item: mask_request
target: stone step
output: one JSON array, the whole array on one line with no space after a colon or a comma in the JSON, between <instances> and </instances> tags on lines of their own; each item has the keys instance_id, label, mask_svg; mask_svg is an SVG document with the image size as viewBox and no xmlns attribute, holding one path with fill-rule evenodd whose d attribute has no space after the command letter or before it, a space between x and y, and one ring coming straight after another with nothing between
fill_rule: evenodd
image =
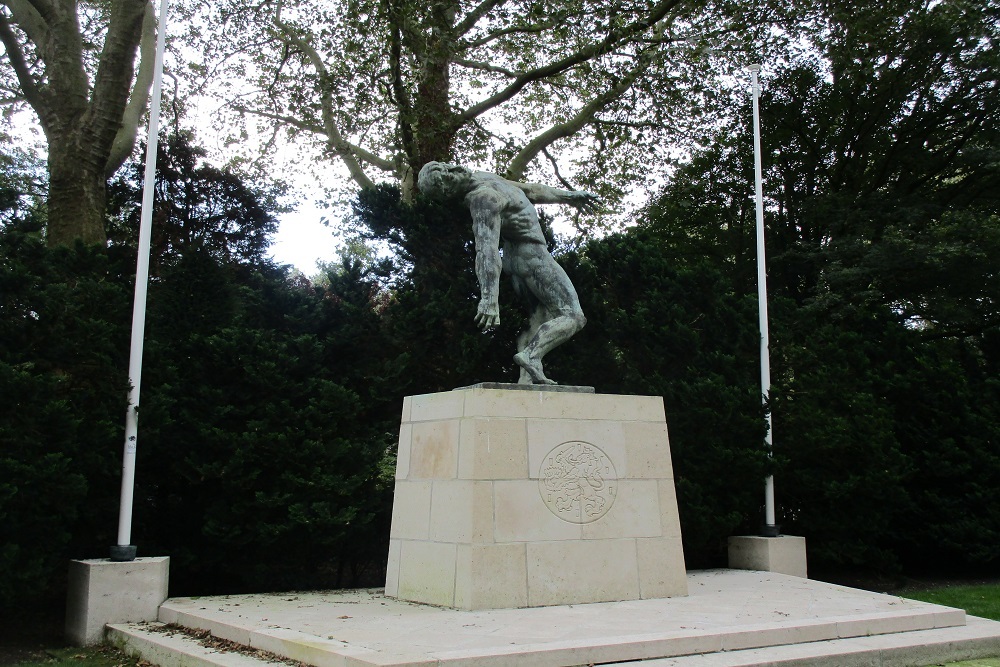
<instances>
[{"instance_id":1,"label":"stone step","mask_svg":"<svg viewBox=\"0 0 1000 667\"><path fill-rule=\"evenodd\" d=\"M642 667L922 667L952 662L1000 656L1000 623L969 616L965 626L789 645L747 650L658 659L642 661ZM639 664L634 662L623 665Z\"/></svg>"},{"instance_id":2,"label":"stone step","mask_svg":"<svg viewBox=\"0 0 1000 667\"><path fill-rule=\"evenodd\" d=\"M968 660L1000 655L1000 624L969 616L965 626L826 641L618 663L626 666L641 663L643 667L908 667L936 665L949 661ZM207 647L190 635L170 631L161 623L109 625L109 640L125 650L161 667L271 667L285 663L239 652ZM348 664L346 656L338 656L322 651L314 655L310 664L325 667ZM510 664L525 665L525 655L509 655ZM431 660L427 665L451 662ZM534 664L547 664L543 662L530 661Z\"/></svg>"},{"instance_id":3,"label":"stone step","mask_svg":"<svg viewBox=\"0 0 1000 667\"><path fill-rule=\"evenodd\" d=\"M271 667L277 665L288 666L284 661L263 659L257 656L230 650L223 650L207 646L194 637L183 632L172 631L163 623L142 623L116 624L107 626L107 641L131 655L136 655L158 667Z\"/></svg>"}]
</instances>

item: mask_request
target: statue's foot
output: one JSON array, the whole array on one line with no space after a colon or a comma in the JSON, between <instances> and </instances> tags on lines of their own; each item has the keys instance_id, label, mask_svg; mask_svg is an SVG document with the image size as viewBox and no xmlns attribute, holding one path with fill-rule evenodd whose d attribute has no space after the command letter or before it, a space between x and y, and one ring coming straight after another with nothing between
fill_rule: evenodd
<instances>
[{"instance_id":1,"label":"statue's foot","mask_svg":"<svg viewBox=\"0 0 1000 667\"><path fill-rule=\"evenodd\" d=\"M553 385L558 384L554 381L549 379L545 376L541 364L537 361L532 359L522 351L514 355L514 360L523 370L527 372L531 379L533 384L542 384ZM526 384L524 381L518 381L522 384Z\"/></svg>"}]
</instances>

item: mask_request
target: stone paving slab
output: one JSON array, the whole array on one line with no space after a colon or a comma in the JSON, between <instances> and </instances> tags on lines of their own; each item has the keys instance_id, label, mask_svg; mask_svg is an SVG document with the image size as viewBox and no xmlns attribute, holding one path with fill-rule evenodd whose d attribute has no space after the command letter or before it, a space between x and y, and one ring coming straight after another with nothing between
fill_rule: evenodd
<instances>
[{"instance_id":1,"label":"stone paving slab","mask_svg":"<svg viewBox=\"0 0 1000 667\"><path fill-rule=\"evenodd\" d=\"M435 665L491 667L511 664L561 666L743 651L772 646L800 645L856 637L965 627L964 611L773 573L730 570L712 570L688 573L689 597L521 609L462 611L398 601L371 590L169 599L160 609L160 621L213 632L215 636L323 667L346 665Z\"/></svg>"}]
</instances>

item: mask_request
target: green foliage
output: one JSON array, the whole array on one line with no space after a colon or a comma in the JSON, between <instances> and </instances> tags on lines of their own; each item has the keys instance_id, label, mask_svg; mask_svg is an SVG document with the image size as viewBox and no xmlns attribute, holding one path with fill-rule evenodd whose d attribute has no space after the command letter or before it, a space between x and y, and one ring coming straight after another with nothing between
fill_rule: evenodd
<instances>
[{"instance_id":1,"label":"green foliage","mask_svg":"<svg viewBox=\"0 0 1000 667\"><path fill-rule=\"evenodd\" d=\"M257 184L230 170L222 170L205 161L206 151L193 145L190 133L177 133L161 137L157 158L153 233L151 243L151 256L160 261L172 261L188 252L207 252L220 261L264 262L271 235L278 229L276 215L285 210L280 202L285 190L279 183ZM144 170L144 165L135 161L109 183L109 237L114 245L133 247L137 246ZM154 265L151 272L154 276L159 268Z\"/></svg>"},{"instance_id":2,"label":"green foliage","mask_svg":"<svg viewBox=\"0 0 1000 667\"><path fill-rule=\"evenodd\" d=\"M0 226L18 222L41 227L44 221L43 206L41 199L44 188L41 184L45 182L44 171L44 161L31 150L17 145L7 132L0 130Z\"/></svg>"},{"instance_id":3,"label":"green foliage","mask_svg":"<svg viewBox=\"0 0 1000 667\"><path fill-rule=\"evenodd\" d=\"M905 591L904 597L946 606L963 609L970 615L1000 621L1000 585L994 584L938 587L921 590Z\"/></svg>"},{"instance_id":4,"label":"green foliage","mask_svg":"<svg viewBox=\"0 0 1000 667\"><path fill-rule=\"evenodd\" d=\"M128 332L120 323L126 320L127 286L106 280L107 261L103 254L81 247L49 251L35 234L14 223L0 231L0 388L6 404L0 415L0 514L7 536L0 548L0 607L16 601L27 604L59 587L68 555L83 556L95 537L105 550L110 542L114 508L110 502L120 465L103 455L110 444L120 441L118 418L124 411L124 379L120 372ZM96 517L103 514L108 522L104 530Z\"/></svg>"},{"instance_id":5,"label":"green foliage","mask_svg":"<svg viewBox=\"0 0 1000 667\"><path fill-rule=\"evenodd\" d=\"M390 488L383 470L396 434L385 428L385 415L399 410L398 400L382 386L375 368L381 343L371 324L375 311L376 282L354 266L332 276L324 289L288 279L284 271L261 259L274 221L274 198L196 160L198 152L181 139L167 144L160 189L172 194L169 207L156 206L166 230L158 247L157 275L150 289L137 496L146 500L136 511L137 543L173 556L178 566L174 582L181 590L240 590L354 583L380 569L386 546ZM357 362L371 357L373 363L363 367Z\"/></svg>"},{"instance_id":6,"label":"green foliage","mask_svg":"<svg viewBox=\"0 0 1000 667\"><path fill-rule=\"evenodd\" d=\"M201 233L219 226L215 206L227 205L228 224L239 225L244 213L253 212L244 231L256 229L262 241L273 222L268 203L243 186L218 191L218 172L198 168L175 179L191 185L184 207L155 205L162 222L185 242L158 244L149 293L133 535L142 553L169 553L177 564L171 584L174 592L348 584L377 577L386 554L395 429L386 426L387 414L398 420L399 400L376 375L381 344L375 330L377 282L354 266L334 276L326 290L287 279L284 271L259 258L266 246L244 244L245 235ZM102 556L113 542L119 490L134 249L115 245L106 253L88 247L46 249L30 221L7 223L0 235L0 385L9 407L0 418L0 515L10 538L0 548L0 605L29 604L59 595L67 558ZM193 164L172 157L167 143L167 164ZM244 202L229 208L227 195Z\"/></svg>"},{"instance_id":7,"label":"green foliage","mask_svg":"<svg viewBox=\"0 0 1000 667\"><path fill-rule=\"evenodd\" d=\"M815 564L840 563L880 568L893 567L895 557L885 546L898 538L897 528L911 500L906 488L912 468L895 435L895 406L886 399L885 383L909 350L898 339L903 332L899 323L879 314L855 313L856 319L829 321L829 314L791 308L788 301L772 311L779 326L774 339L776 382L774 394L775 448L785 462L778 479L782 509L779 521L789 533L806 535ZM783 326L790 323L794 330L784 330Z\"/></svg>"},{"instance_id":8,"label":"green foliage","mask_svg":"<svg viewBox=\"0 0 1000 667\"><path fill-rule=\"evenodd\" d=\"M352 346L342 344L356 321L344 316L344 302L330 304L331 295L287 285L282 272L260 266L241 279L206 255L193 254L165 273L150 294L150 361L141 427L144 451L138 476L142 495L150 500L136 519L148 542L176 558L180 586L217 590L332 585L353 582L365 566L379 568L387 541L388 489L379 466L393 440L377 419L398 405L391 395L380 397L357 385L351 368L363 357L359 347L378 342L360 336Z\"/></svg>"},{"instance_id":9,"label":"green foliage","mask_svg":"<svg viewBox=\"0 0 1000 667\"><path fill-rule=\"evenodd\" d=\"M45 651L47 658L14 663L13 667L143 667L149 663L136 656L132 656L117 648L107 645L100 645L91 647L55 648L49 648Z\"/></svg>"},{"instance_id":10,"label":"green foliage","mask_svg":"<svg viewBox=\"0 0 1000 667\"><path fill-rule=\"evenodd\" d=\"M718 262L667 240L683 222L676 218L662 217L662 210L654 212L643 228L588 244L577 256L565 257L568 272L581 293L589 324L576 338L554 354L550 365L564 374L573 373L602 392L664 396L686 554L691 567L721 565L727 536L738 530L757 530L760 480L765 476L764 424L757 366L756 300L735 289Z\"/></svg>"},{"instance_id":11,"label":"green foliage","mask_svg":"<svg viewBox=\"0 0 1000 667\"><path fill-rule=\"evenodd\" d=\"M228 0L197 7L186 44L202 52L190 71L201 79L209 69L215 76L210 91L221 98L218 129L232 147L258 150L245 140L250 134L272 135L268 148L286 135L297 137L300 154L340 162L360 188L389 178L409 193L416 173L428 160L459 160L521 180L529 173L563 174L613 202L664 166L647 159L677 147L679 136L693 134L713 97L713 73L734 70L733 50L746 48L768 32L757 5L713 0L625 3L608 0L575 0L549 5L529 0L482 4L360 0L341 1L289 0L278 5L254 5ZM329 179L329 169L319 164L314 171ZM205 25L226 26L223 30L204 31Z\"/></svg>"},{"instance_id":12,"label":"green foliage","mask_svg":"<svg viewBox=\"0 0 1000 667\"><path fill-rule=\"evenodd\" d=\"M485 333L479 332L474 320L480 291L474 270L474 250L471 216L461 202L441 204L419 197L412 207L402 202L399 190L391 186L361 191L355 210L359 230L368 238L388 243L395 255L395 264L380 267L386 280L392 284L392 293L381 314L386 339L407 371L399 374L400 383L395 389L402 395L452 389L482 381L506 378L515 382L518 374L512 361L516 336L524 321L523 307L514 297L512 288L506 284L501 287L501 326Z\"/></svg>"}]
</instances>

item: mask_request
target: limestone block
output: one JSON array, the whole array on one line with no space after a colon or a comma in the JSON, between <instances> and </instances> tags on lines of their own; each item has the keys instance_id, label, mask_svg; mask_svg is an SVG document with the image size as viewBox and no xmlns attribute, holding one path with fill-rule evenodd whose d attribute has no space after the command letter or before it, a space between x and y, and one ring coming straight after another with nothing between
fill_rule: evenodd
<instances>
[{"instance_id":1,"label":"limestone block","mask_svg":"<svg viewBox=\"0 0 1000 667\"><path fill-rule=\"evenodd\" d=\"M660 501L661 535L665 537L681 539L679 516L674 482L671 477L670 479L662 479L657 481Z\"/></svg>"},{"instance_id":2,"label":"limestone block","mask_svg":"<svg viewBox=\"0 0 1000 667\"><path fill-rule=\"evenodd\" d=\"M601 420L567 420L561 419L553 420L527 419L528 445L528 462L530 478L539 479L555 448L564 443L576 441L587 443L597 448L612 464L616 478L628 477L627 458L625 454L625 438L621 421Z\"/></svg>"},{"instance_id":3,"label":"limestone block","mask_svg":"<svg viewBox=\"0 0 1000 667\"><path fill-rule=\"evenodd\" d=\"M70 561L69 569L66 620L67 641L80 646L100 643L104 638L105 626L109 624L156 620L159 606L168 598L169 557L146 557L127 562L114 562L106 559L76 560Z\"/></svg>"},{"instance_id":4,"label":"limestone block","mask_svg":"<svg viewBox=\"0 0 1000 667\"><path fill-rule=\"evenodd\" d=\"M396 480L390 534L392 538L405 539L429 539L431 501L433 482L429 480Z\"/></svg>"},{"instance_id":5,"label":"limestone block","mask_svg":"<svg viewBox=\"0 0 1000 667\"><path fill-rule=\"evenodd\" d=\"M528 606L539 606L636 599L640 598L637 556L634 539L616 540L568 541L556 542L533 542L527 544Z\"/></svg>"},{"instance_id":6,"label":"limestone block","mask_svg":"<svg viewBox=\"0 0 1000 667\"><path fill-rule=\"evenodd\" d=\"M404 540L401 545L400 562L398 576L398 597L442 606L454 606L456 562L456 544Z\"/></svg>"},{"instance_id":7,"label":"limestone block","mask_svg":"<svg viewBox=\"0 0 1000 667\"><path fill-rule=\"evenodd\" d=\"M492 483L458 480L446 482L434 482L433 487L430 514L429 540L439 542L451 542L465 544L492 542L494 521L493 488Z\"/></svg>"},{"instance_id":8,"label":"limestone block","mask_svg":"<svg viewBox=\"0 0 1000 667\"><path fill-rule=\"evenodd\" d=\"M806 542L804 537L782 535L778 537L736 536L729 538L729 567L735 569L760 570L807 578Z\"/></svg>"},{"instance_id":9,"label":"limestone block","mask_svg":"<svg viewBox=\"0 0 1000 667\"><path fill-rule=\"evenodd\" d=\"M666 422L624 422L623 433L629 467L628 473L629 477L640 478L673 479L672 468Z\"/></svg>"},{"instance_id":10,"label":"limestone block","mask_svg":"<svg viewBox=\"0 0 1000 667\"><path fill-rule=\"evenodd\" d=\"M398 597L399 572L402 542L402 540L396 539L390 539L389 551L387 563L386 578L385 595L391 597Z\"/></svg>"},{"instance_id":11,"label":"limestone block","mask_svg":"<svg viewBox=\"0 0 1000 667\"><path fill-rule=\"evenodd\" d=\"M493 480L525 479L529 471L527 455L527 435L524 419L499 419L479 417L463 419L461 424L458 477L462 479Z\"/></svg>"},{"instance_id":12,"label":"limestone block","mask_svg":"<svg viewBox=\"0 0 1000 667\"><path fill-rule=\"evenodd\" d=\"M681 540L678 536L637 539L636 542L639 577L640 595L643 599L685 596L688 594L686 570L675 565L679 562L683 562L683 549Z\"/></svg>"},{"instance_id":13,"label":"limestone block","mask_svg":"<svg viewBox=\"0 0 1000 667\"><path fill-rule=\"evenodd\" d=\"M473 545L459 545L457 559L455 607L472 610L528 607L526 542L505 544Z\"/></svg>"},{"instance_id":14,"label":"limestone block","mask_svg":"<svg viewBox=\"0 0 1000 667\"><path fill-rule=\"evenodd\" d=\"M465 399L465 392L454 391L420 395L410 397L410 411L409 422L435 421L458 418L463 415Z\"/></svg>"},{"instance_id":15,"label":"limestone block","mask_svg":"<svg viewBox=\"0 0 1000 667\"><path fill-rule=\"evenodd\" d=\"M423 479L427 478L452 479L457 475L460 421L456 419L433 421L412 424L410 455L407 479Z\"/></svg>"},{"instance_id":16,"label":"limestone block","mask_svg":"<svg viewBox=\"0 0 1000 667\"><path fill-rule=\"evenodd\" d=\"M404 422L401 426L398 442L397 455L397 463L395 477L397 479L406 479L409 474L409 466L412 438L412 424Z\"/></svg>"},{"instance_id":17,"label":"limestone block","mask_svg":"<svg viewBox=\"0 0 1000 667\"><path fill-rule=\"evenodd\" d=\"M600 419L624 421L665 421L661 397L521 391L505 391L482 389L466 390L465 416L478 416L583 420Z\"/></svg>"},{"instance_id":18,"label":"limestone block","mask_svg":"<svg viewBox=\"0 0 1000 667\"><path fill-rule=\"evenodd\" d=\"M553 514L544 504L539 492L539 485L535 479L498 481L494 483L495 515L495 542L521 542L537 540L582 540L582 524L565 521Z\"/></svg>"},{"instance_id":19,"label":"limestone block","mask_svg":"<svg viewBox=\"0 0 1000 667\"><path fill-rule=\"evenodd\" d=\"M642 480L621 479L617 483L616 497L606 516L599 520L582 524L582 539L603 539L649 537L658 537L662 535L659 492L656 480Z\"/></svg>"}]
</instances>

